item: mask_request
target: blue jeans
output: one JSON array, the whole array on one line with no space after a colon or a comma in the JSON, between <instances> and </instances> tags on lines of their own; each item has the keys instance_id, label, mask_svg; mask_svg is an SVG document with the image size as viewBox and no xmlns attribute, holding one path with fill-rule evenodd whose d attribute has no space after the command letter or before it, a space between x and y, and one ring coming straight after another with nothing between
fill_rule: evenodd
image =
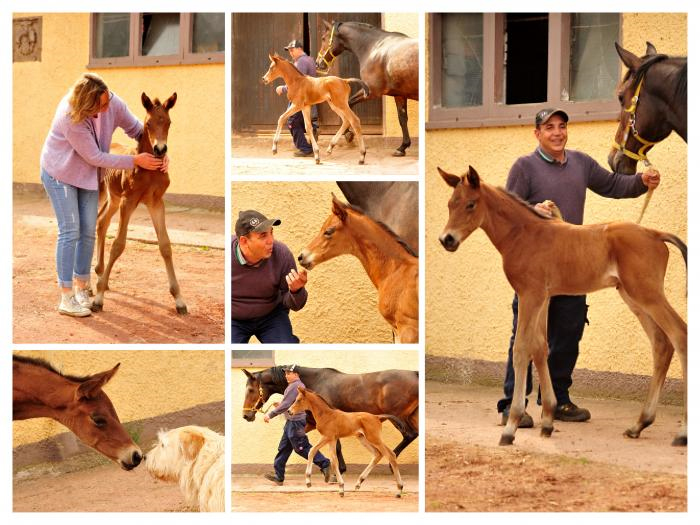
<instances>
[{"instance_id":1,"label":"blue jeans","mask_svg":"<svg viewBox=\"0 0 700 525\"><path fill-rule=\"evenodd\" d=\"M587 311L586 296L554 296L550 300L547 323L547 340L549 349L548 360L548 366L558 406L570 402L569 389L572 384L572 374L575 367L579 352L579 342L582 337L587 318ZM513 329L508 352L508 358L504 383L504 398L498 401L497 407L498 413L502 412L509 407L512 401L514 389L513 348L517 326L518 308L518 298L516 294L512 304L513 314ZM528 366L526 389L526 396L532 392L532 362Z\"/></svg>"},{"instance_id":2,"label":"blue jeans","mask_svg":"<svg viewBox=\"0 0 700 525\"><path fill-rule=\"evenodd\" d=\"M281 480L285 480L285 470L288 459L293 451L307 459L310 451L312 447L305 432L305 421L287 421L285 424L283 434L278 447L278 452L274 461L274 468L277 479ZM330 466L330 460L324 456L318 451L312 460L318 467L322 469Z\"/></svg>"},{"instance_id":3,"label":"blue jeans","mask_svg":"<svg viewBox=\"0 0 700 525\"><path fill-rule=\"evenodd\" d=\"M72 288L73 277L87 282L90 277L90 271L95 241L96 222L98 207L98 191L84 189L60 182L49 175L46 171L41 169L41 179L55 212L58 225L58 236L56 248L56 262L59 286L63 288Z\"/></svg>"},{"instance_id":4,"label":"blue jeans","mask_svg":"<svg viewBox=\"0 0 700 525\"><path fill-rule=\"evenodd\" d=\"M295 344L299 343L299 339L293 333L291 322L289 318L289 311L280 304L268 315L257 318L242 320L231 319L231 342L235 344L248 343L252 336L256 336L260 343L286 343Z\"/></svg>"},{"instance_id":5,"label":"blue jeans","mask_svg":"<svg viewBox=\"0 0 700 525\"><path fill-rule=\"evenodd\" d=\"M306 131L303 113L300 111L290 116L287 122L295 147L299 150L305 153L309 153L313 151L312 146L306 139L305 134ZM313 115L315 106L312 106L312 127L317 130L318 124Z\"/></svg>"}]
</instances>

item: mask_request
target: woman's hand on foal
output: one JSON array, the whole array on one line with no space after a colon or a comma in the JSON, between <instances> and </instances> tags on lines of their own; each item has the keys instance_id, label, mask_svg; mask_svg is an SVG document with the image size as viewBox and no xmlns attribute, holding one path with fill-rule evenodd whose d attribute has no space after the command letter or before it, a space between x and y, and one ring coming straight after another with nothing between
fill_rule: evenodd
<instances>
[{"instance_id":1,"label":"woman's hand on foal","mask_svg":"<svg viewBox=\"0 0 700 525\"><path fill-rule=\"evenodd\" d=\"M162 164L160 168L160 171L165 173L168 171L169 163L169 157L166 155L165 154L162 158Z\"/></svg>"},{"instance_id":2,"label":"woman's hand on foal","mask_svg":"<svg viewBox=\"0 0 700 525\"><path fill-rule=\"evenodd\" d=\"M157 158L149 153L141 153L134 156L134 165L149 170L156 170L161 168L163 163L162 159Z\"/></svg>"},{"instance_id":3,"label":"woman's hand on foal","mask_svg":"<svg viewBox=\"0 0 700 525\"><path fill-rule=\"evenodd\" d=\"M293 268L287 276L286 275L286 280L290 291L294 293L304 287L308 279L307 275L306 270L302 269L302 270L298 272Z\"/></svg>"}]
</instances>

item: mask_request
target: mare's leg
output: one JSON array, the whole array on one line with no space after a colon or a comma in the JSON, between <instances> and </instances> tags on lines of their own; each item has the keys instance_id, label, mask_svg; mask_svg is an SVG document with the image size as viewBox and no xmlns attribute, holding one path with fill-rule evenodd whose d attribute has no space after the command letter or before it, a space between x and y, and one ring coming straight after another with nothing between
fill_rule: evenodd
<instances>
[{"instance_id":1,"label":"mare's leg","mask_svg":"<svg viewBox=\"0 0 700 525\"><path fill-rule=\"evenodd\" d=\"M546 359L546 333L541 332L543 324L539 317L547 314L547 308L542 308L543 303L548 303L546 296L529 294L525 296L519 294L519 308L513 356L514 377L515 381L513 397L508 420L501 437L499 445L509 445L513 443L516 430L525 411L525 405L527 370L533 352L543 351ZM550 381L548 393L543 387L543 399L550 399L554 396Z\"/></svg>"},{"instance_id":2,"label":"mare's leg","mask_svg":"<svg viewBox=\"0 0 700 525\"><path fill-rule=\"evenodd\" d=\"M405 156L405 151L411 144L408 128L407 99L406 97L396 96L394 98L403 137L401 146L393 153L393 156Z\"/></svg>"},{"instance_id":3,"label":"mare's leg","mask_svg":"<svg viewBox=\"0 0 700 525\"><path fill-rule=\"evenodd\" d=\"M304 119L305 128L309 134L311 141L312 148L314 153L316 164L320 164L319 148L315 137L313 133L313 128L311 118L311 106L307 104L302 110L302 112Z\"/></svg>"},{"instance_id":4,"label":"mare's leg","mask_svg":"<svg viewBox=\"0 0 700 525\"><path fill-rule=\"evenodd\" d=\"M182 298L178 281L175 274L172 257L172 250L165 222L165 210L162 197L149 203L148 208L157 236L159 248L160 252L165 264L169 282L169 291L174 298L176 303L176 309L178 314L187 314L187 308L183 298Z\"/></svg>"},{"instance_id":5,"label":"mare's leg","mask_svg":"<svg viewBox=\"0 0 700 525\"><path fill-rule=\"evenodd\" d=\"M108 288L109 277L114 264L124 250L127 236L128 224L131 216L138 204L138 197L123 197L120 202L119 209L120 214L118 232L116 237L111 246L109 260L103 272L99 277L97 284L97 292L94 298L91 308L94 312L102 311L104 300L104 293Z\"/></svg>"},{"instance_id":6,"label":"mare's leg","mask_svg":"<svg viewBox=\"0 0 700 525\"><path fill-rule=\"evenodd\" d=\"M299 111L299 109L295 104L291 104L287 109L278 119L278 123L276 131L273 140L272 153L275 154L277 153L277 146L280 136L282 127L286 122L289 116Z\"/></svg>"},{"instance_id":7,"label":"mare's leg","mask_svg":"<svg viewBox=\"0 0 700 525\"><path fill-rule=\"evenodd\" d=\"M409 421L405 421L406 425L405 434L402 432L403 439L393 450L394 454L398 457L402 451L418 437L419 433L417 429L418 423L418 409L416 409L413 414L409 417Z\"/></svg>"},{"instance_id":8,"label":"mare's leg","mask_svg":"<svg viewBox=\"0 0 700 525\"><path fill-rule=\"evenodd\" d=\"M654 422L659 398L674 351L674 345L667 334L644 307L640 307L623 287L619 287L619 292L632 311L636 315L650 340L652 347L654 370L648 393L641 413L637 422L623 433L626 437L638 438L642 430ZM669 333L674 335L676 340L683 371L684 383L684 391L687 396L686 365L687 361L686 350L686 337L687 329L684 322L677 315L663 297L658 303L665 303L660 309L663 316L671 326ZM686 426L687 414L687 403L684 403L684 420L682 429L673 441L673 445L687 445L687 430Z\"/></svg>"},{"instance_id":9,"label":"mare's leg","mask_svg":"<svg viewBox=\"0 0 700 525\"><path fill-rule=\"evenodd\" d=\"M339 464L338 466L340 470L341 473L345 473L347 469L347 468L342 452L341 442L339 438L337 441L336 448L336 452L338 459Z\"/></svg>"},{"instance_id":10,"label":"mare's leg","mask_svg":"<svg viewBox=\"0 0 700 525\"><path fill-rule=\"evenodd\" d=\"M120 201L118 197L107 195L103 201L98 212L97 223L97 255L98 259L95 268L95 273L100 277L104 270L104 251L106 234L110 224L111 219L119 208ZM102 191L103 184L99 187Z\"/></svg>"}]
</instances>

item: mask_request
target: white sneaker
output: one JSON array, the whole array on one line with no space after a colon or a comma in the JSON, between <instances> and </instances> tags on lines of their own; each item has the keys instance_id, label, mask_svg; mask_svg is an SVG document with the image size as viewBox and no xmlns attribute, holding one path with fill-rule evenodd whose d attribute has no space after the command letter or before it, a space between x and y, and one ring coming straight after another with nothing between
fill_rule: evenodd
<instances>
[{"instance_id":1,"label":"white sneaker","mask_svg":"<svg viewBox=\"0 0 700 525\"><path fill-rule=\"evenodd\" d=\"M90 316L91 312L90 308L80 305L74 295L62 294L61 301L58 308L60 314L76 317L83 317Z\"/></svg>"},{"instance_id":2,"label":"white sneaker","mask_svg":"<svg viewBox=\"0 0 700 525\"><path fill-rule=\"evenodd\" d=\"M87 288L83 289L77 288L79 287L74 287L74 297L78 304L89 309L92 304L89 294L89 290Z\"/></svg>"}]
</instances>

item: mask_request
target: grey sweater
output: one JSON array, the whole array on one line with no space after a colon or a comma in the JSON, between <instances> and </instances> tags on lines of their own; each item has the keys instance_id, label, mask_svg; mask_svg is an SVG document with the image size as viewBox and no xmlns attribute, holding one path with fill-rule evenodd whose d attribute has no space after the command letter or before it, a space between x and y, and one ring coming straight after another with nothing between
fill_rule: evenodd
<instances>
[{"instance_id":1,"label":"grey sweater","mask_svg":"<svg viewBox=\"0 0 700 525\"><path fill-rule=\"evenodd\" d=\"M291 421L299 421L306 422L306 413L303 411L298 414L289 415L288 410L297 398L298 393L298 389L300 386L305 387L305 386L300 379L289 384L284 391L283 398L277 407L269 410L267 414L271 419L280 414L284 414L286 420Z\"/></svg>"},{"instance_id":2,"label":"grey sweater","mask_svg":"<svg viewBox=\"0 0 700 525\"><path fill-rule=\"evenodd\" d=\"M629 175L609 172L587 154L573 150L567 150L564 163L556 162L538 149L529 155L521 157L516 161L509 172L506 189L532 204L537 204L548 199L554 201L559 208L565 221L574 224L582 225L587 188L604 197L617 198L631 198L644 194L648 190L641 180L641 174Z\"/></svg>"}]
</instances>

